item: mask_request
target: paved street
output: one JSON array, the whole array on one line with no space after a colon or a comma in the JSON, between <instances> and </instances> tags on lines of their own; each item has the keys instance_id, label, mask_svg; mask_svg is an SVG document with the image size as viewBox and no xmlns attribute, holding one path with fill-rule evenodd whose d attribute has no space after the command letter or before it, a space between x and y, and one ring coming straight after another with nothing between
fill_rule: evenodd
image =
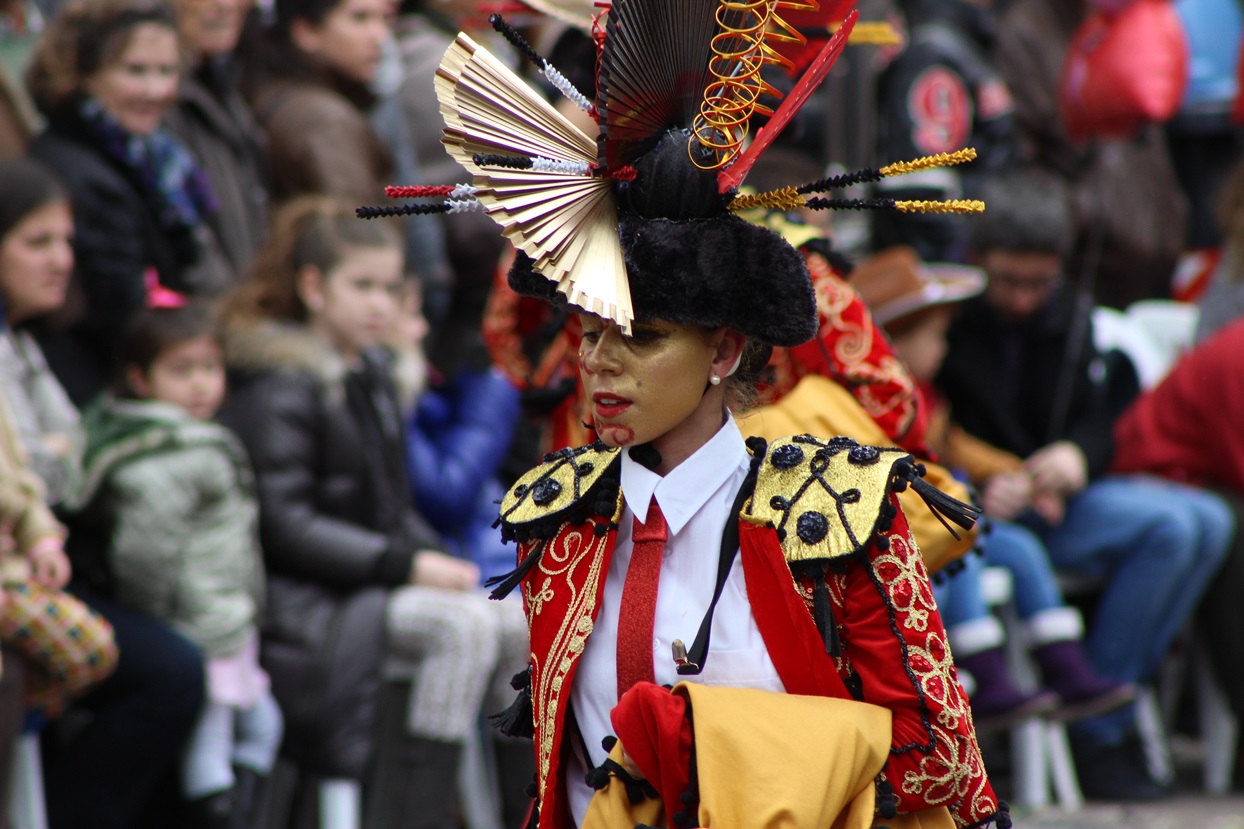
<instances>
[{"instance_id":1,"label":"paved street","mask_svg":"<svg viewBox=\"0 0 1244 829\"><path fill-rule=\"evenodd\" d=\"M1244 795L1217 797L1188 793L1158 804L1142 805L1088 804L1084 809L1073 814L1068 814L1052 809L1034 813L1017 813L1013 816L1015 829L1102 829L1106 827L1128 827L1132 829L1244 829Z\"/></svg>"}]
</instances>

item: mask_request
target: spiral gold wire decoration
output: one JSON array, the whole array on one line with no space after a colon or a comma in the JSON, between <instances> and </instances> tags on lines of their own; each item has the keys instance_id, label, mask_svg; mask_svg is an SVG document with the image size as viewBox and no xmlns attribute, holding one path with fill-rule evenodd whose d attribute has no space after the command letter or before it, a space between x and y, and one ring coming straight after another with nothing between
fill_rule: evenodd
<instances>
[{"instance_id":1,"label":"spiral gold wire decoration","mask_svg":"<svg viewBox=\"0 0 1244 829\"><path fill-rule=\"evenodd\" d=\"M721 30L711 41L713 55L708 68L713 77L704 92L699 115L693 125L693 132L699 144L712 151L712 162L706 162L696 158L689 144L688 151L695 166L705 170L721 169L735 157L746 140L750 118L756 111L771 114L771 110L757 101L761 94L780 94L761 79L760 70L767 63L790 65L766 41L806 42L804 38L777 15L778 8L815 9L817 4L798 0L721 0L717 10L717 21ZM730 23L737 17L738 24Z\"/></svg>"}]
</instances>

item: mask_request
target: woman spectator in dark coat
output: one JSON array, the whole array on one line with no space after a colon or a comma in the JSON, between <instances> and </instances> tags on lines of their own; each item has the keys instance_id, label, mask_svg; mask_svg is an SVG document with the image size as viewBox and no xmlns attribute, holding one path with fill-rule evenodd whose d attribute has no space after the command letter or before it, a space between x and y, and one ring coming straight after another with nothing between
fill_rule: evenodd
<instances>
[{"instance_id":1,"label":"woman spectator in dark coat","mask_svg":"<svg viewBox=\"0 0 1244 829\"><path fill-rule=\"evenodd\" d=\"M393 154L371 127L366 114L377 100L368 86L378 71L385 41L389 38L388 0L276 0L276 21L262 50L262 65L255 70L254 111L269 140L273 198L279 202L304 194L330 195L348 204L371 203L382 197L393 170Z\"/></svg>"},{"instance_id":2,"label":"woman spectator in dark coat","mask_svg":"<svg viewBox=\"0 0 1244 829\"><path fill-rule=\"evenodd\" d=\"M207 217L236 280L242 280L249 272L252 261L262 243L266 227L267 185L263 163L264 145L262 133L241 93L236 48L250 9L255 5L249 0L174 0L183 47L191 63L181 80L177 102L167 115L168 128L189 148L209 180L219 209Z\"/></svg>"},{"instance_id":3,"label":"woman spectator in dark coat","mask_svg":"<svg viewBox=\"0 0 1244 829\"><path fill-rule=\"evenodd\" d=\"M45 343L50 364L76 403L81 404L106 384L116 341L130 316L143 305L148 271L154 271L163 285L193 295L213 295L229 285L228 271L205 219L215 208L215 201L205 178L183 145L161 127L162 117L175 100L182 56L172 9L158 0L75 0L63 7L46 31L26 78L34 101L47 120L47 127L30 146L30 154L61 174L70 193L75 219L76 297L58 335Z\"/></svg>"}]
</instances>

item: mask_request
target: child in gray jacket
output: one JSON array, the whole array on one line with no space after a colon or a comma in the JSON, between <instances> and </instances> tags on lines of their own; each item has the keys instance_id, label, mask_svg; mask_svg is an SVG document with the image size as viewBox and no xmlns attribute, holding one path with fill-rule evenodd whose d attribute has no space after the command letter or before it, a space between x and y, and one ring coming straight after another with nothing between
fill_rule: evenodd
<instances>
[{"instance_id":1,"label":"child in gray jacket","mask_svg":"<svg viewBox=\"0 0 1244 829\"><path fill-rule=\"evenodd\" d=\"M214 320L204 311L156 289L157 306L137 316L122 344L123 377L117 397L103 396L85 413L86 446L81 487L73 500L74 509L89 512L108 527L108 563L120 602L166 621L201 648L207 658L208 702L186 750L182 786L202 827L253 825L262 781L271 771L282 735L282 716L260 663L257 620L264 588L252 473L243 448L231 431L211 422L226 392L224 369Z\"/></svg>"}]
</instances>

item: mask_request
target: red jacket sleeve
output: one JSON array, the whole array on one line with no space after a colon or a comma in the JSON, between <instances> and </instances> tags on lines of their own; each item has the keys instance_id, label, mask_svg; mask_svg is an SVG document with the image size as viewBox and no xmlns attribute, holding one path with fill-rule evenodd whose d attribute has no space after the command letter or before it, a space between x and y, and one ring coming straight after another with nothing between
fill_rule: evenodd
<instances>
[{"instance_id":1,"label":"red jacket sleeve","mask_svg":"<svg viewBox=\"0 0 1244 829\"><path fill-rule=\"evenodd\" d=\"M855 686L863 701L886 707L893 712L893 742L884 775L895 791L900 813L947 805L959 826L973 826L989 819L998 811L998 801L988 781L975 735L967 697L961 689L922 559L900 510L883 539L884 549L870 543L866 561L854 561L830 583L844 652L839 667L848 674L847 687Z\"/></svg>"}]
</instances>

